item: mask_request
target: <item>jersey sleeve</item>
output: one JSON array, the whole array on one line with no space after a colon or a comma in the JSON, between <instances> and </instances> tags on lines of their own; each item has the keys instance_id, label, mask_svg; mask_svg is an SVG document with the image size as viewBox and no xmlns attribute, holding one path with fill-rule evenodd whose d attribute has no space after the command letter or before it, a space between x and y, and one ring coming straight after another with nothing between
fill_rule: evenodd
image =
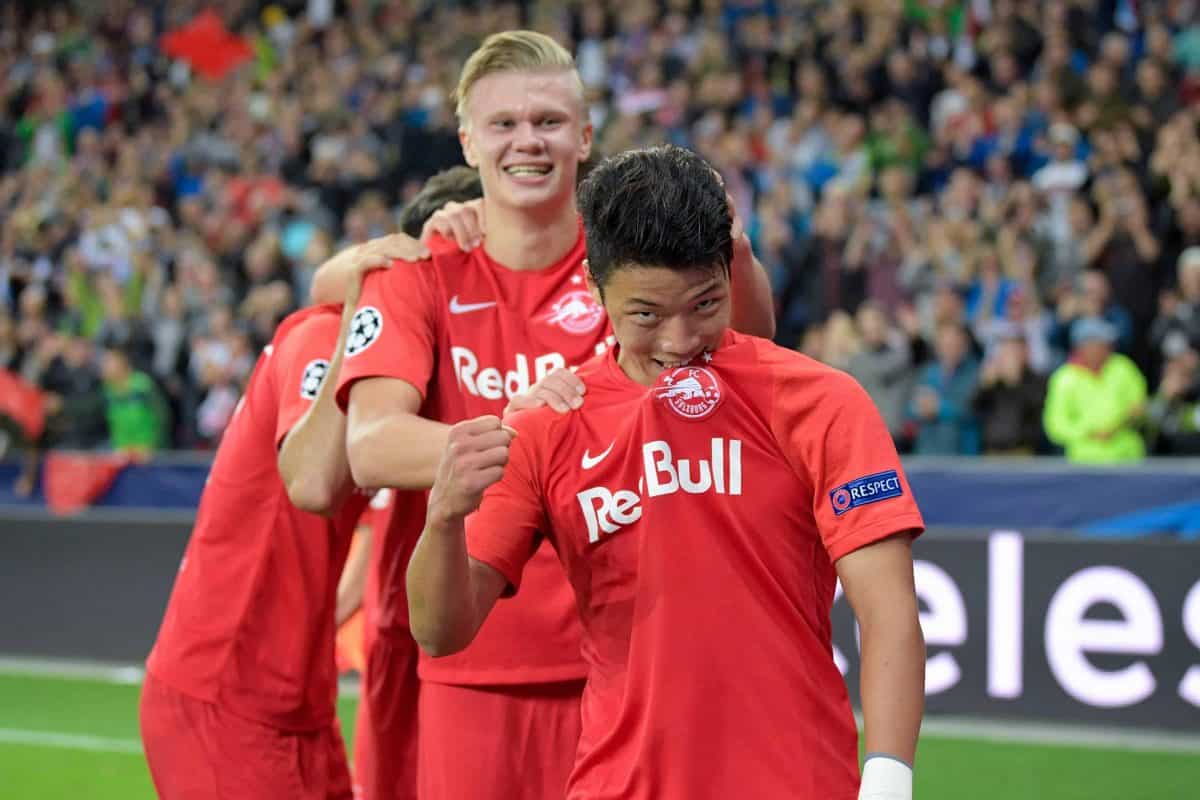
<instances>
[{"instance_id":1,"label":"jersey sleeve","mask_svg":"<svg viewBox=\"0 0 1200 800\"><path fill-rule=\"evenodd\" d=\"M340 315L334 311L313 315L290 330L276 346L272 356L273 375L279 398L275 431L275 442L278 447L316 399L318 392L327 376L339 333Z\"/></svg>"},{"instance_id":2,"label":"jersey sleeve","mask_svg":"<svg viewBox=\"0 0 1200 800\"><path fill-rule=\"evenodd\" d=\"M812 510L821 539L833 562L855 550L906 530L918 535L925 527L890 434L872 399L854 379L844 373L830 370L801 379L777 373L775 397L777 410L773 427L788 460L812 485Z\"/></svg>"},{"instance_id":3,"label":"jersey sleeve","mask_svg":"<svg viewBox=\"0 0 1200 800\"><path fill-rule=\"evenodd\" d=\"M336 395L337 404L344 411L348 405L350 389L355 382L364 378L385 377L401 379L415 387L424 399L427 386L433 372L436 343L437 310L431 262L397 262L388 269L371 272L366 276L348 337Z\"/></svg>"},{"instance_id":4,"label":"jersey sleeve","mask_svg":"<svg viewBox=\"0 0 1200 800\"><path fill-rule=\"evenodd\" d=\"M524 566L533 555L547 526L539 461L543 448L538 445L536 429L528 415L519 415L510 422L519 431L510 448L509 459L501 479L486 490L479 509L466 519L467 545L470 556L498 570L507 579L513 594L519 587Z\"/></svg>"}]
</instances>

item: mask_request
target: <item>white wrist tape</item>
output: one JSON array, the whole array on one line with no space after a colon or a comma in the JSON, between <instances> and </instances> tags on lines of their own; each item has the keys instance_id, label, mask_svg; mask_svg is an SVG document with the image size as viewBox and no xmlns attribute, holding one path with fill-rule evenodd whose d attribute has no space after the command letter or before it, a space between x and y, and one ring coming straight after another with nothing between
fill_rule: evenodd
<instances>
[{"instance_id":1,"label":"white wrist tape","mask_svg":"<svg viewBox=\"0 0 1200 800\"><path fill-rule=\"evenodd\" d=\"M912 800L912 768L897 758L885 755L870 754L864 764L858 800Z\"/></svg>"}]
</instances>

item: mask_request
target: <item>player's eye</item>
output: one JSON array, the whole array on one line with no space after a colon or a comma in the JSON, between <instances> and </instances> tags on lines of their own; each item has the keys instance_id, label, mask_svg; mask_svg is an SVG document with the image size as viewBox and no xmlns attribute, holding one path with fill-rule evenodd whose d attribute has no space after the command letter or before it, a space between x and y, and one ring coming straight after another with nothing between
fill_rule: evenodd
<instances>
[{"instance_id":1,"label":"player's eye","mask_svg":"<svg viewBox=\"0 0 1200 800\"><path fill-rule=\"evenodd\" d=\"M654 325L658 320L658 316L655 312L649 311L633 311L630 315L634 320L640 324L647 325Z\"/></svg>"},{"instance_id":2,"label":"player's eye","mask_svg":"<svg viewBox=\"0 0 1200 800\"><path fill-rule=\"evenodd\" d=\"M719 297L712 297L699 301L694 308L698 311L712 311L718 306L720 299Z\"/></svg>"},{"instance_id":3,"label":"player's eye","mask_svg":"<svg viewBox=\"0 0 1200 800\"><path fill-rule=\"evenodd\" d=\"M505 130L512 128L514 124L511 119L499 119L492 122L493 127L498 129Z\"/></svg>"},{"instance_id":4,"label":"player's eye","mask_svg":"<svg viewBox=\"0 0 1200 800\"><path fill-rule=\"evenodd\" d=\"M561 124L562 120L558 118L550 117L540 119L540 126L544 128L553 128L557 127Z\"/></svg>"}]
</instances>

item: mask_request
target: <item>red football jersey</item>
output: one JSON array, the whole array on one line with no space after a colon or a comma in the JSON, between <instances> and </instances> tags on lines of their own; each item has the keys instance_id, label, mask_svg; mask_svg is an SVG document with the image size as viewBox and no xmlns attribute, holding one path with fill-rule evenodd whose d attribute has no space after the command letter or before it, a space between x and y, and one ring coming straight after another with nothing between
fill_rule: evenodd
<instances>
[{"instance_id":1,"label":"red football jersey","mask_svg":"<svg viewBox=\"0 0 1200 800\"><path fill-rule=\"evenodd\" d=\"M156 678L182 692L286 730L307 730L327 727L335 713L336 682L334 613L336 589L357 519L369 498L357 492L331 520L299 510L290 503L277 467L278 446L311 405L326 374L339 329L340 309L328 306L301 310L284 320L261 355L216 454L198 509L196 521L147 670Z\"/></svg>"},{"instance_id":2,"label":"red football jersey","mask_svg":"<svg viewBox=\"0 0 1200 800\"><path fill-rule=\"evenodd\" d=\"M845 684L832 659L830 613L836 584L835 560L863 546L923 524L886 427L866 393L849 376L763 340L728 332L719 350L691 365L665 372L653 389L635 383L621 371L612 352L579 369L589 389L582 409L563 416L543 408L515 416L516 435L503 478L486 493L480 510L467 520L469 552L521 587L529 556L541 536L551 541L574 588L582 621L589 674L583 701L583 734L567 798L686 800L699 797L854 799L858 790L857 735Z\"/></svg>"},{"instance_id":3,"label":"red football jersey","mask_svg":"<svg viewBox=\"0 0 1200 800\"><path fill-rule=\"evenodd\" d=\"M431 245L432 259L369 274L365 282L339 380L338 399L345 409L351 385L357 380L381 376L402 379L423 393L422 416L450 424L485 414L501 415L508 400L556 368L580 364L608 347L612 340L607 316L587 291L584 276L584 244L582 232L574 248L559 262L536 272L515 272L491 260L481 248L465 254L452 243L438 238ZM453 657L421 660L422 679L463 684L506 684L546 682L581 678L586 670L580 656L580 628L569 587L548 545L533 557L526 575L527 592L492 615L470 647ZM406 617L405 560L396 556L411 548L425 521L422 514L406 513L388 530L381 559L389 574L381 576L380 625Z\"/></svg>"}]
</instances>

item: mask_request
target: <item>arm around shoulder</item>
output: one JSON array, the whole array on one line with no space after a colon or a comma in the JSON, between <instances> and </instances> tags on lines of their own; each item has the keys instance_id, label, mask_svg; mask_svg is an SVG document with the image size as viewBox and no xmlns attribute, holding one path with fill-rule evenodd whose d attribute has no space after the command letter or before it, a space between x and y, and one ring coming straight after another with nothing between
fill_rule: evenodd
<instances>
[{"instance_id":1,"label":"arm around shoulder","mask_svg":"<svg viewBox=\"0 0 1200 800\"><path fill-rule=\"evenodd\" d=\"M346 457L346 420L336 404L335 393L346 337L353 311L353 303L349 303L343 311L334 351L310 407L282 440L277 457L277 466L290 501L301 510L327 516L335 512L353 487Z\"/></svg>"}]
</instances>

